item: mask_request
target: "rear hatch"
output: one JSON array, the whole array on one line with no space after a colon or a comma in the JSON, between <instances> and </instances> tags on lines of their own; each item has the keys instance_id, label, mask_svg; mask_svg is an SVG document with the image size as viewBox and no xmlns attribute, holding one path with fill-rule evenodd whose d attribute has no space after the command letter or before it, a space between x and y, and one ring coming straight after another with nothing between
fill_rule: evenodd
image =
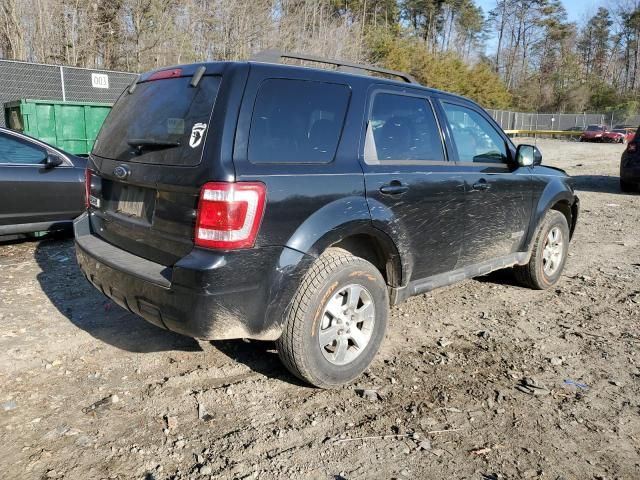
<instances>
[{"instance_id":1,"label":"rear hatch","mask_svg":"<svg viewBox=\"0 0 640 480\"><path fill-rule=\"evenodd\" d=\"M212 114L220 86L222 76L205 74L205 66L189 66L160 71L143 76L119 98L103 125L91 155L90 195L92 231L106 241L139 256L164 265L171 265L192 250L199 187L208 179L207 166L203 159Z\"/></svg>"}]
</instances>

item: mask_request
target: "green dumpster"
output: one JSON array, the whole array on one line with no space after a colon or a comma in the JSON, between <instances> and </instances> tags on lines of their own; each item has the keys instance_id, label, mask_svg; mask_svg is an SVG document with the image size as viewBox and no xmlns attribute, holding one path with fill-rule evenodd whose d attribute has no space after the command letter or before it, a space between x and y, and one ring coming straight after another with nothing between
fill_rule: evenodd
<instances>
[{"instance_id":1,"label":"green dumpster","mask_svg":"<svg viewBox=\"0 0 640 480\"><path fill-rule=\"evenodd\" d=\"M12 129L25 133L73 154L87 154L91 151L96 138L104 120L111 109L111 103L68 102L46 100L23 99L5 104L5 118L7 126Z\"/></svg>"}]
</instances>

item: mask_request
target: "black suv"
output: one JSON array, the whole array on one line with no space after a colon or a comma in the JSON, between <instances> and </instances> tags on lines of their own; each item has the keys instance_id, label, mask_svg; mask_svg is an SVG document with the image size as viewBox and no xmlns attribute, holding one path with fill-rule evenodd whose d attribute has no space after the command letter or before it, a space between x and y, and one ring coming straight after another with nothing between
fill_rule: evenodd
<instances>
[{"instance_id":1,"label":"black suv","mask_svg":"<svg viewBox=\"0 0 640 480\"><path fill-rule=\"evenodd\" d=\"M112 300L160 327L201 339L247 338L276 341L283 362L297 376L317 386L331 387L353 380L371 363L385 334L389 307L422 292L513 265L521 282L538 290L553 286L560 277L578 214L578 202L567 175L562 170L541 166L541 155L534 146L515 146L483 109L464 98L420 86L408 74L296 55L285 57L331 63L339 68L327 70L278 63L282 54L273 54L264 61L210 63L179 66L144 74L122 94L105 122L91 156L87 173L88 210L75 224L78 263L89 281ZM399 75L400 81L387 80L379 75ZM371 69L378 77L356 74Z\"/></svg>"}]
</instances>

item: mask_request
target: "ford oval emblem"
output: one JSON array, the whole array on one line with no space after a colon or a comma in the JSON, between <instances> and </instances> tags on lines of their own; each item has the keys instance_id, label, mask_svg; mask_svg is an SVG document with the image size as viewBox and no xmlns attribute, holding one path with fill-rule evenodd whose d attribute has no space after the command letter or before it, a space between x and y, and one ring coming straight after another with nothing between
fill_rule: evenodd
<instances>
[{"instance_id":1,"label":"ford oval emblem","mask_svg":"<svg viewBox=\"0 0 640 480\"><path fill-rule=\"evenodd\" d=\"M124 165L118 165L113 171L113 175L119 179L123 179L127 178L130 174L130 171L128 167Z\"/></svg>"}]
</instances>

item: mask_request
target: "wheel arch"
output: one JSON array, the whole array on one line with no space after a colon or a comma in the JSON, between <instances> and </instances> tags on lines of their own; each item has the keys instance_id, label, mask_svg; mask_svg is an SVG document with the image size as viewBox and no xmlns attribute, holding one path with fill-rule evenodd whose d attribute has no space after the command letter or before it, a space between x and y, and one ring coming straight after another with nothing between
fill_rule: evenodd
<instances>
[{"instance_id":1,"label":"wheel arch","mask_svg":"<svg viewBox=\"0 0 640 480\"><path fill-rule=\"evenodd\" d=\"M330 245L327 248L335 247L344 249L354 255L362 258L373 264L381 273L387 284L392 287L397 287L401 285L404 277L401 259L399 252L395 245L388 236L381 232L372 228L371 230L359 232L349 235Z\"/></svg>"},{"instance_id":2,"label":"wheel arch","mask_svg":"<svg viewBox=\"0 0 640 480\"><path fill-rule=\"evenodd\" d=\"M319 256L330 247L340 247L355 255L366 259L378 268L389 285L395 287L406 283L407 277L407 266L400 249L388 234L374 225L366 199L358 195L341 199L324 206L304 221L296 230L287 242L286 246L308 255L315 257Z\"/></svg>"},{"instance_id":3,"label":"wheel arch","mask_svg":"<svg viewBox=\"0 0 640 480\"><path fill-rule=\"evenodd\" d=\"M561 199L549 207L549 210L554 210L559 212L563 214L567 221L567 225L569 226L570 234L572 236L575 225L574 216L574 208L572 204L566 199Z\"/></svg>"},{"instance_id":4,"label":"wheel arch","mask_svg":"<svg viewBox=\"0 0 640 480\"><path fill-rule=\"evenodd\" d=\"M574 194L569 186L558 178L550 182L545 189L536 206L531 222L526 244L528 250L530 250L539 228L547 212L551 210L560 211L565 217L572 237L576 226L579 210L579 199Z\"/></svg>"}]
</instances>

